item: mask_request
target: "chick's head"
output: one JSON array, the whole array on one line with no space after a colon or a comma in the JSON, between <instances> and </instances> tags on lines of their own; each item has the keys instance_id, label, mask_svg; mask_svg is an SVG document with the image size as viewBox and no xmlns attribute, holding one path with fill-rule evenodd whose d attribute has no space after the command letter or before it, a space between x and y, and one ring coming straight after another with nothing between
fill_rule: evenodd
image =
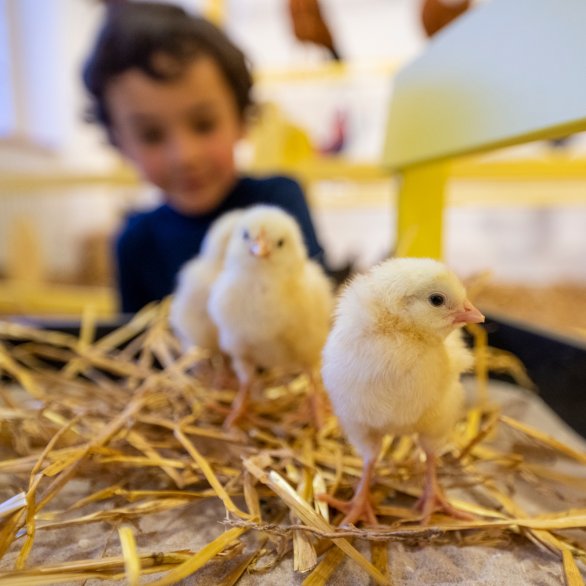
<instances>
[{"instance_id":1,"label":"chick's head","mask_svg":"<svg viewBox=\"0 0 586 586\"><path fill-rule=\"evenodd\" d=\"M244 212L240 209L224 213L215 220L208 230L201 246L200 255L212 261L221 261L224 257L234 228L238 220Z\"/></svg>"},{"instance_id":2,"label":"chick's head","mask_svg":"<svg viewBox=\"0 0 586 586\"><path fill-rule=\"evenodd\" d=\"M227 262L233 265L290 270L302 266L307 257L307 254L300 229L296 221L288 213L274 206L258 205L250 208L240 217L234 229L227 251Z\"/></svg>"},{"instance_id":3,"label":"chick's head","mask_svg":"<svg viewBox=\"0 0 586 586\"><path fill-rule=\"evenodd\" d=\"M480 311L474 307L467 297L465 289L457 276L441 263L431 259L410 258L388 260L373 271L376 294L385 311L395 316L404 324L420 331L445 337L456 328L468 323L480 323L484 321L484 317Z\"/></svg>"}]
</instances>

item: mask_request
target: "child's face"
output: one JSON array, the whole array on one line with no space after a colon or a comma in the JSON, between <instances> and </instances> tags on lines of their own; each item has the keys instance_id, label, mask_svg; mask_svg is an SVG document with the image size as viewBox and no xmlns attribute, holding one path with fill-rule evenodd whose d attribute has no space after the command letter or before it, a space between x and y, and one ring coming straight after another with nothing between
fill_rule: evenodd
<instances>
[{"instance_id":1,"label":"child's face","mask_svg":"<svg viewBox=\"0 0 586 586\"><path fill-rule=\"evenodd\" d=\"M198 214L213 210L226 196L236 180L234 153L235 143L243 136L244 124L238 111L234 95L215 61L202 55L187 66L182 76L173 80L157 81L137 70L127 71L111 82L106 93L107 106L111 115L113 136L119 148L135 165L145 178L163 190L171 206L185 214Z\"/></svg>"}]
</instances>

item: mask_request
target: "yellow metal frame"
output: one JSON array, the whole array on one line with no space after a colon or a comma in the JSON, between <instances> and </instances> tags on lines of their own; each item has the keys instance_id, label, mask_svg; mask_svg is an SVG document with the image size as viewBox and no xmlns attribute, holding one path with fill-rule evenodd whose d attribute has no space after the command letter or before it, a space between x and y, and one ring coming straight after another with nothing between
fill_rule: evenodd
<instances>
[{"instance_id":1,"label":"yellow metal frame","mask_svg":"<svg viewBox=\"0 0 586 586\"><path fill-rule=\"evenodd\" d=\"M387 141L383 158L386 168L400 175L398 234L399 246L404 255L442 257L443 213L448 165L460 157L532 141L551 139L586 130L586 81L580 56L586 48L582 24L586 18L586 3L575 0L559 3L548 0L493 0L466 14L428 45L427 49L420 57L400 71L395 79L387 126ZM515 35L502 35L503 22ZM527 14L531 14L532 27L526 26ZM580 165L570 171L583 173ZM546 34L549 43L541 43Z\"/></svg>"},{"instance_id":2,"label":"yellow metal frame","mask_svg":"<svg viewBox=\"0 0 586 586\"><path fill-rule=\"evenodd\" d=\"M455 158L429 162L406 167L399 172L400 182L398 197L397 248L401 256L426 257L441 259L443 255L443 238L444 212L449 178L477 178L483 175L487 176L513 179L518 178L583 178L586 171L586 160L549 162L532 161L481 163L459 163ZM580 121L567 126L568 134L586 130L586 122ZM560 136L555 128L538 132L539 139L550 139ZM506 146L527 142L524 136L514 142L509 141ZM454 173L449 172L450 168L455 169Z\"/></svg>"},{"instance_id":3,"label":"yellow metal frame","mask_svg":"<svg viewBox=\"0 0 586 586\"><path fill-rule=\"evenodd\" d=\"M443 218L446 196L446 188L449 166L447 162L438 162L425 165L407 168L403 171L400 181L397 216L397 245L395 253L400 256L420 256L441 259L443 255Z\"/></svg>"},{"instance_id":4,"label":"yellow metal frame","mask_svg":"<svg viewBox=\"0 0 586 586\"><path fill-rule=\"evenodd\" d=\"M86 308L91 307L98 317L109 317L115 315L117 303L115 292L109 287L72 286L52 284L40 282L33 283L11 280L1 280L0 285L0 315L43 315L48 314L68 316L79 316Z\"/></svg>"},{"instance_id":5,"label":"yellow metal frame","mask_svg":"<svg viewBox=\"0 0 586 586\"><path fill-rule=\"evenodd\" d=\"M226 9L225 0L206 0L203 12L204 16L209 20L218 26L223 28L226 18Z\"/></svg>"}]
</instances>

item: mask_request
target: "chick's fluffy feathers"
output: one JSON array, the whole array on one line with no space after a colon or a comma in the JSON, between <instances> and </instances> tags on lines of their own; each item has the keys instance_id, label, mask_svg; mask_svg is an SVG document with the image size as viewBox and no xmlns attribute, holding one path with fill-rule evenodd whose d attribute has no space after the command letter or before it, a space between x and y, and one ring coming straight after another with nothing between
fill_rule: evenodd
<instances>
[{"instance_id":1,"label":"chick's fluffy feathers","mask_svg":"<svg viewBox=\"0 0 586 586\"><path fill-rule=\"evenodd\" d=\"M207 306L211 287L222 269L227 246L236 222L243 212L242 210L234 210L219 217L210 227L202 243L200 254L182 267L178 276L178 284L171 304L169 318L170 325L181 342L184 350L196 346L218 352L218 337L217 328L208 315Z\"/></svg>"},{"instance_id":2,"label":"chick's fluffy feathers","mask_svg":"<svg viewBox=\"0 0 586 586\"><path fill-rule=\"evenodd\" d=\"M329 282L319 265L308 259L299 228L294 220L282 210L269 206L255 206L239 219L228 247L225 267L213 287L209 305L210 313L219 330L221 348L233 358L238 373L238 362L265 368L281 368L290 371L312 368L319 362L321 350L328 334L332 304L332 295ZM253 245L261 236L270 253L261 258L251 253Z\"/></svg>"}]
</instances>

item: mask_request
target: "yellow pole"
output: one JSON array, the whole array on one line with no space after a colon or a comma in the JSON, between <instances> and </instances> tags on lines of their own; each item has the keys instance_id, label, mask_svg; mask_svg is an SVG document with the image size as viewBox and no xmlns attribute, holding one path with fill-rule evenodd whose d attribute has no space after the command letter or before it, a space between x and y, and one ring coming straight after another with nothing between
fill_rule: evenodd
<instances>
[{"instance_id":1,"label":"yellow pole","mask_svg":"<svg viewBox=\"0 0 586 586\"><path fill-rule=\"evenodd\" d=\"M443 232L443 214L449 162L443 161L405 168L401 173L398 203L397 244L396 256L425 257L441 259L443 254L442 238Z\"/></svg>"},{"instance_id":2,"label":"yellow pole","mask_svg":"<svg viewBox=\"0 0 586 586\"><path fill-rule=\"evenodd\" d=\"M225 0L206 0L206 1L203 13L206 18L221 28L224 26L226 19L226 11Z\"/></svg>"}]
</instances>

